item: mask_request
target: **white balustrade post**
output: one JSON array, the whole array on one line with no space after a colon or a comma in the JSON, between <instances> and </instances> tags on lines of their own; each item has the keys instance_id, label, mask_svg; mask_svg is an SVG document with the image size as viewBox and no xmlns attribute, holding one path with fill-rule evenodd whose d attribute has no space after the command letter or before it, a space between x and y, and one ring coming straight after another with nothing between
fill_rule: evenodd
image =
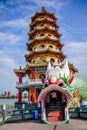
<instances>
[{"instance_id":1,"label":"white balustrade post","mask_svg":"<svg viewBox=\"0 0 87 130\"><path fill-rule=\"evenodd\" d=\"M25 104L22 104L22 119L23 121L25 117L24 113L25 115L24 111L25 113Z\"/></svg>"},{"instance_id":2,"label":"white balustrade post","mask_svg":"<svg viewBox=\"0 0 87 130\"><path fill-rule=\"evenodd\" d=\"M7 105L3 104L3 123L5 123L5 114L6 106Z\"/></svg>"}]
</instances>

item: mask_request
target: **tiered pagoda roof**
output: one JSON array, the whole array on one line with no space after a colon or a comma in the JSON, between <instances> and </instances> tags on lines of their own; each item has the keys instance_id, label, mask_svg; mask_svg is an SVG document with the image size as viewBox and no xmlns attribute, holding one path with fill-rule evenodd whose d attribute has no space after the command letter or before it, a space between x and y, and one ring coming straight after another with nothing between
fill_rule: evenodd
<instances>
[{"instance_id":1,"label":"tiered pagoda roof","mask_svg":"<svg viewBox=\"0 0 87 130\"><path fill-rule=\"evenodd\" d=\"M51 43L49 44L53 44L60 49L58 50L61 50L64 45L65 44L61 43L59 39L55 38L55 39L48 36L38 39L31 40L30 42L27 42L27 49L30 50L31 50L34 45L38 46L36 45L41 44L44 42L44 44Z\"/></svg>"},{"instance_id":2,"label":"tiered pagoda roof","mask_svg":"<svg viewBox=\"0 0 87 130\"><path fill-rule=\"evenodd\" d=\"M39 55L39 57L42 56L47 56L51 55L49 56L53 55L58 58L61 60L59 61L63 61L65 59L66 55L63 54L63 52L51 49L52 48L48 48L46 49L33 51L32 53L28 54L25 55L27 61L30 62L31 62L32 58L37 58Z\"/></svg>"},{"instance_id":3,"label":"tiered pagoda roof","mask_svg":"<svg viewBox=\"0 0 87 130\"><path fill-rule=\"evenodd\" d=\"M44 7L42 7L42 11L41 12L37 12L33 17L30 18L32 18L32 22L36 20L35 19L45 16L46 16L54 20L58 20L57 19L54 14L55 13L51 13L47 11Z\"/></svg>"},{"instance_id":4,"label":"tiered pagoda roof","mask_svg":"<svg viewBox=\"0 0 87 130\"><path fill-rule=\"evenodd\" d=\"M14 73L15 71L16 75L21 74L24 76L26 73L26 68L21 68L21 67L20 65L19 69L14 69Z\"/></svg>"},{"instance_id":5,"label":"tiered pagoda roof","mask_svg":"<svg viewBox=\"0 0 87 130\"><path fill-rule=\"evenodd\" d=\"M52 34L56 37L59 38L63 35L61 34L59 34L55 28L55 30L48 27L46 27L39 29L39 28L32 31L33 32L28 33L30 37L30 39L34 39L35 36L39 34L46 33Z\"/></svg>"},{"instance_id":6,"label":"tiered pagoda roof","mask_svg":"<svg viewBox=\"0 0 87 130\"><path fill-rule=\"evenodd\" d=\"M47 66L48 62L51 60L55 61L54 62L54 64L58 64L58 63L63 61L66 57L66 55L62 52L62 48L64 45L62 42L61 44L60 37L63 35L58 32L59 27L60 26L56 24L57 19L54 14L49 12L43 7L41 12L34 13L36 14L31 18L30 31L28 34L29 36L29 41L26 43L28 52L30 53L26 54L25 55L26 61L28 62L25 68L23 69L15 69L14 72L17 73L25 73L27 72L29 68L34 67L38 67L43 66L43 67ZM70 70L72 67L72 70L77 71L75 67L71 65L70 66Z\"/></svg>"},{"instance_id":7,"label":"tiered pagoda roof","mask_svg":"<svg viewBox=\"0 0 87 130\"><path fill-rule=\"evenodd\" d=\"M68 66L70 67L68 68L74 72L78 72L78 69L76 68L75 67L72 63L69 62Z\"/></svg>"},{"instance_id":8,"label":"tiered pagoda roof","mask_svg":"<svg viewBox=\"0 0 87 130\"><path fill-rule=\"evenodd\" d=\"M46 24L51 25L51 26L56 28L57 30L59 27L55 22L54 20L51 20L47 18L44 18L40 19L34 20L36 21L30 24L30 26L31 30L36 28L34 27L37 26L41 24Z\"/></svg>"}]
</instances>

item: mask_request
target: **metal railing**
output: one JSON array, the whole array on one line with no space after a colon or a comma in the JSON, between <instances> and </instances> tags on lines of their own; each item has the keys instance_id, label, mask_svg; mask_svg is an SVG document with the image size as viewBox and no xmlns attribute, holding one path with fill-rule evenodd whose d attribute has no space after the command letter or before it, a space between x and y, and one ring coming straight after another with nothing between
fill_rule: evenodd
<instances>
[{"instance_id":1,"label":"metal railing","mask_svg":"<svg viewBox=\"0 0 87 130\"><path fill-rule=\"evenodd\" d=\"M70 118L76 118L81 119L82 118L83 119L87 119L87 108L84 108L78 107L76 108L69 108L69 114Z\"/></svg>"},{"instance_id":2,"label":"metal railing","mask_svg":"<svg viewBox=\"0 0 87 130\"><path fill-rule=\"evenodd\" d=\"M0 125L4 124L5 123L13 122L22 121L26 120L35 119L35 111L39 112L38 113L38 118L36 119L40 119L41 111L41 107L37 104L31 105L33 104L28 104L28 107L26 108L25 104L22 104L22 108L21 109L15 108L6 108L6 105L2 105L2 107L0 107ZM69 108L69 114L70 118L85 119L87 119L87 108Z\"/></svg>"},{"instance_id":3,"label":"metal railing","mask_svg":"<svg viewBox=\"0 0 87 130\"><path fill-rule=\"evenodd\" d=\"M2 109L0 109L0 125L4 124L5 123L9 123L13 122L22 121L26 120L35 119L35 112L37 111L38 113L38 110L40 114L40 107L38 107L38 105L33 107L33 105L30 105L30 107L26 109L25 106L25 104L22 104L22 108L21 109L15 108L13 108L7 109L5 105L2 106ZM36 116L38 116L37 119L39 118L39 114Z\"/></svg>"},{"instance_id":4,"label":"metal railing","mask_svg":"<svg viewBox=\"0 0 87 130\"><path fill-rule=\"evenodd\" d=\"M23 88L28 87L35 84L36 85L42 85L42 83L41 79L33 79L35 80L29 79L28 81L21 83L16 82L16 87L18 88L23 87L25 87Z\"/></svg>"}]
</instances>

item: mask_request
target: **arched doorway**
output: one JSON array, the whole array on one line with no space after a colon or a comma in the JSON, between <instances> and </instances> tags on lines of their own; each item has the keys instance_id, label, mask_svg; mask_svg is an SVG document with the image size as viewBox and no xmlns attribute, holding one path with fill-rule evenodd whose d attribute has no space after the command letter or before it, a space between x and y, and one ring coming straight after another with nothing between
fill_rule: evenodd
<instances>
[{"instance_id":1,"label":"arched doorway","mask_svg":"<svg viewBox=\"0 0 87 130\"><path fill-rule=\"evenodd\" d=\"M68 111L70 99L71 99L71 95L66 91L62 88L61 87L54 84L50 85L42 90L39 96L38 101L42 102L41 103L41 107L42 111L41 109L42 115L42 122L51 124L56 123L60 123L58 122L64 123L68 123L69 121L69 115ZM53 103L51 99L51 95L52 93L56 93L57 98L56 103L56 104Z\"/></svg>"},{"instance_id":2,"label":"arched doorway","mask_svg":"<svg viewBox=\"0 0 87 130\"><path fill-rule=\"evenodd\" d=\"M51 121L52 123L52 121L56 122L65 120L65 113L66 101L67 103L65 95L59 91L54 89L54 90L51 91L46 95L45 102L46 115L47 121Z\"/></svg>"}]
</instances>

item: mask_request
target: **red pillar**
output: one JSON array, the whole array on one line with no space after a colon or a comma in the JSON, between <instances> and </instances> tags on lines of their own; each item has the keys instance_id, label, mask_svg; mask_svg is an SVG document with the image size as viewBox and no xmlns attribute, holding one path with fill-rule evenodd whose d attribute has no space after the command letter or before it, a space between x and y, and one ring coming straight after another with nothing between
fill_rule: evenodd
<instances>
[{"instance_id":1,"label":"red pillar","mask_svg":"<svg viewBox=\"0 0 87 130\"><path fill-rule=\"evenodd\" d=\"M32 88L32 103L35 103L35 89L33 85Z\"/></svg>"},{"instance_id":2,"label":"red pillar","mask_svg":"<svg viewBox=\"0 0 87 130\"><path fill-rule=\"evenodd\" d=\"M21 103L22 101L22 92L20 88L18 88L18 103ZM22 74L18 74L18 83L21 84L22 83L22 79L23 75Z\"/></svg>"},{"instance_id":3,"label":"red pillar","mask_svg":"<svg viewBox=\"0 0 87 130\"><path fill-rule=\"evenodd\" d=\"M18 90L18 103L21 103L22 101L22 92L20 88Z\"/></svg>"},{"instance_id":4,"label":"red pillar","mask_svg":"<svg viewBox=\"0 0 87 130\"><path fill-rule=\"evenodd\" d=\"M36 89L36 101L38 104L38 89Z\"/></svg>"},{"instance_id":5,"label":"red pillar","mask_svg":"<svg viewBox=\"0 0 87 130\"><path fill-rule=\"evenodd\" d=\"M35 72L33 67L31 70L31 75L33 77L31 77L33 81L35 78Z\"/></svg>"},{"instance_id":6,"label":"red pillar","mask_svg":"<svg viewBox=\"0 0 87 130\"><path fill-rule=\"evenodd\" d=\"M23 75L22 74L18 74L18 83L21 84L22 83L22 79Z\"/></svg>"},{"instance_id":7,"label":"red pillar","mask_svg":"<svg viewBox=\"0 0 87 130\"><path fill-rule=\"evenodd\" d=\"M32 103L35 103L35 93L34 86L32 86ZM31 70L31 77L33 81L35 78L35 72L33 67Z\"/></svg>"}]
</instances>

